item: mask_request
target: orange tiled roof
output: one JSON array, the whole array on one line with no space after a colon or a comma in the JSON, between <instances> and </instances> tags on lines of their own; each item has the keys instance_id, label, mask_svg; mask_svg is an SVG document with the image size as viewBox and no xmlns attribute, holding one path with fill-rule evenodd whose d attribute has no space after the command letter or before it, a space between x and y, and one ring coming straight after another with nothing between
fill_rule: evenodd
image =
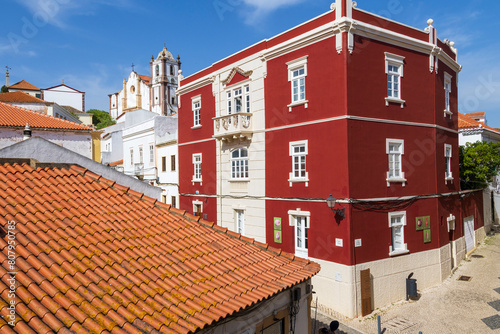
<instances>
[{"instance_id":1,"label":"orange tiled roof","mask_svg":"<svg viewBox=\"0 0 500 334\"><path fill-rule=\"evenodd\" d=\"M121 160L119 160L108 164L108 165L113 167L114 166L124 165L123 164L123 159Z\"/></svg>"},{"instance_id":2,"label":"orange tiled roof","mask_svg":"<svg viewBox=\"0 0 500 334\"><path fill-rule=\"evenodd\" d=\"M149 83L151 79L151 77L149 76L142 75L138 75L141 79L147 83Z\"/></svg>"},{"instance_id":3,"label":"orange tiled roof","mask_svg":"<svg viewBox=\"0 0 500 334\"><path fill-rule=\"evenodd\" d=\"M494 132L499 133L500 133L497 129L491 127L475 120L467 116L468 115L473 114L469 113L466 115L459 113L458 114L458 122L459 120L458 126L459 130L463 130L468 129L470 130L475 129L481 129L479 128L487 129ZM475 114L481 114L479 113L474 113Z\"/></svg>"},{"instance_id":4,"label":"orange tiled roof","mask_svg":"<svg viewBox=\"0 0 500 334\"><path fill-rule=\"evenodd\" d=\"M48 102L38 98L27 93L22 91L16 91L12 92L0 93L0 101L5 102L16 102L35 103L41 103L46 104L50 102Z\"/></svg>"},{"instance_id":5,"label":"orange tiled roof","mask_svg":"<svg viewBox=\"0 0 500 334\"><path fill-rule=\"evenodd\" d=\"M469 112L471 113L466 113L466 116L485 116L485 112Z\"/></svg>"},{"instance_id":6,"label":"orange tiled roof","mask_svg":"<svg viewBox=\"0 0 500 334\"><path fill-rule=\"evenodd\" d=\"M50 333L70 330L75 333L193 333L232 315L312 277L321 268L316 263L300 259L221 228L199 218L129 190L80 167L32 169L28 164L0 164L0 225L3 229L0 240L0 314L0 333ZM16 316L14 329L9 324L9 274L16 270ZM8 261L8 230L15 234L16 266L11 268ZM15 230L9 230L9 222L15 222Z\"/></svg>"},{"instance_id":7,"label":"orange tiled roof","mask_svg":"<svg viewBox=\"0 0 500 334\"><path fill-rule=\"evenodd\" d=\"M2 102L0 102L0 127L25 127L28 121L30 128L54 129L59 130L79 130L90 131L93 129L83 124L77 123L54 117L30 110Z\"/></svg>"},{"instance_id":8,"label":"orange tiled roof","mask_svg":"<svg viewBox=\"0 0 500 334\"><path fill-rule=\"evenodd\" d=\"M12 85L7 88L20 89L29 90L33 90L40 91L40 89L39 88L24 80L22 80Z\"/></svg>"}]
</instances>

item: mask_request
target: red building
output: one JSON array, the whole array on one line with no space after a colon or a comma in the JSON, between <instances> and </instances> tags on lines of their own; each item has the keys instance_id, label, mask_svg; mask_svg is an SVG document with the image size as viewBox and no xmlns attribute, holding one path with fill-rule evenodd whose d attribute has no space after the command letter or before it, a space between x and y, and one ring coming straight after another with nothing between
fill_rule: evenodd
<instances>
[{"instance_id":1,"label":"red building","mask_svg":"<svg viewBox=\"0 0 500 334\"><path fill-rule=\"evenodd\" d=\"M413 28L358 9L352 0L337 0L330 11L281 34L253 45L181 80L179 91L179 182L181 207L230 229L300 256L313 259L321 264L323 270L313 279L324 312L336 311L352 317L362 313L362 304L376 308L405 297L405 277L413 271L420 290L442 281L484 234L481 193L460 193L458 156L457 79L460 68L453 42L439 40L431 19L424 30ZM359 271L371 269L371 300L365 299L366 283ZM331 211L325 200L330 194L337 198Z\"/></svg>"}]
</instances>

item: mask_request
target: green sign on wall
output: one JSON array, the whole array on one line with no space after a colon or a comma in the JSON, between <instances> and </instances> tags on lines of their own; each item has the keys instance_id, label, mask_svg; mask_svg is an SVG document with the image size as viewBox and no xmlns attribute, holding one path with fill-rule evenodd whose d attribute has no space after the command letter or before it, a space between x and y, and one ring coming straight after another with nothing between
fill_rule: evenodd
<instances>
[{"instance_id":1,"label":"green sign on wall","mask_svg":"<svg viewBox=\"0 0 500 334\"><path fill-rule=\"evenodd\" d=\"M273 225L274 229L273 233L274 237L274 242L277 243L282 243L282 221L280 217L274 217L273 220Z\"/></svg>"}]
</instances>

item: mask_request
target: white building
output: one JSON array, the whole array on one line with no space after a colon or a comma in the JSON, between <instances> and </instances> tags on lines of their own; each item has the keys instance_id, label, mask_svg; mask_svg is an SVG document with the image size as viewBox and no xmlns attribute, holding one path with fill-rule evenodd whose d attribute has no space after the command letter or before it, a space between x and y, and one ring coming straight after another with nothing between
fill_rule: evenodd
<instances>
[{"instance_id":1,"label":"white building","mask_svg":"<svg viewBox=\"0 0 500 334\"><path fill-rule=\"evenodd\" d=\"M0 102L0 148L7 147L31 137L40 137L92 160L93 155L92 134L93 128L85 125L50 116L42 113Z\"/></svg>"},{"instance_id":2,"label":"white building","mask_svg":"<svg viewBox=\"0 0 500 334\"><path fill-rule=\"evenodd\" d=\"M41 89L28 82L24 80L22 80L10 86L9 87L8 80L8 75L7 78L7 85L9 92L13 92L20 91L24 92L38 98L42 98L42 94Z\"/></svg>"},{"instance_id":3,"label":"white building","mask_svg":"<svg viewBox=\"0 0 500 334\"><path fill-rule=\"evenodd\" d=\"M178 207L178 170L177 147L177 114L162 116L148 110L139 109L120 114L116 124L102 129L101 142L101 162L112 167L117 170L162 189L161 200L165 203Z\"/></svg>"},{"instance_id":4,"label":"white building","mask_svg":"<svg viewBox=\"0 0 500 334\"><path fill-rule=\"evenodd\" d=\"M134 176L143 181L162 188L162 201L177 207L178 197L177 154L177 114L170 116L164 116L156 115L152 118L139 123L134 123L130 126L125 126L122 133L123 143L123 168L126 175Z\"/></svg>"},{"instance_id":5,"label":"white building","mask_svg":"<svg viewBox=\"0 0 500 334\"><path fill-rule=\"evenodd\" d=\"M117 119L124 113L139 109L143 109L148 110L160 115L170 115L177 112L177 101L176 97L177 79L181 64L179 55L176 60L165 46L156 59L151 55L150 68L150 76L141 75L133 71L129 75L128 79L124 79L122 90L116 93L108 95L110 99L110 114L113 119Z\"/></svg>"},{"instance_id":6,"label":"white building","mask_svg":"<svg viewBox=\"0 0 500 334\"><path fill-rule=\"evenodd\" d=\"M178 171L178 150L177 115L174 115L167 118L169 121L158 123L159 127L155 132L156 156L157 186L162 188L162 202L170 204L174 207L179 208Z\"/></svg>"},{"instance_id":7,"label":"white building","mask_svg":"<svg viewBox=\"0 0 500 334\"><path fill-rule=\"evenodd\" d=\"M68 86L63 81L62 84L53 87L42 89L42 99L50 102L54 102L60 105L65 106L69 106L74 108L80 111L85 111L85 93Z\"/></svg>"},{"instance_id":8,"label":"white building","mask_svg":"<svg viewBox=\"0 0 500 334\"><path fill-rule=\"evenodd\" d=\"M24 108L42 113L53 117L60 118L74 122L78 123L82 123L79 118L78 115L71 112L62 106L58 104L53 102L49 102L45 101L23 91L13 91L15 92L0 93L0 101L6 103ZM84 125L92 125L91 122ZM87 115L91 116L90 114Z\"/></svg>"}]
</instances>

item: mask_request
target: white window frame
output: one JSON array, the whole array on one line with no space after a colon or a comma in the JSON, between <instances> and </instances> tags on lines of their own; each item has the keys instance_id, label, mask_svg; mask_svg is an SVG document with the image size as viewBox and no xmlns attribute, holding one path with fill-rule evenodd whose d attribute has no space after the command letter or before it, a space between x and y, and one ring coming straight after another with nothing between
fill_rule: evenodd
<instances>
[{"instance_id":1,"label":"white window frame","mask_svg":"<svg viewBox=\"0 0 500 334\"><path fill-rule=\"evenodd\" d=\"M388 160L388 171L386 172L386 176L387 186L389 187L391 183L396 182L402 183L403 188L407 180L403 171L402 160L404 153L404 140L400 139L392 139L386 138L386 152ZM400 144L399 159L399 176L390 176L391 163L390 159L390 155L394 153L390 151L390 144Z\"/></svg>"},{"instance_id":2,"label":"white window frame","mask_svg":"<svg viewBox=\"0 0 500 334\"><path fill-rule=\"evenodd\" d=\"M292 111L292 107L300 105L305 105L305 108L308 108L308 101L306 98L306 89L307 67L307 60L308 56L304 56L302 57L286 63L288 70L288 81L290 82L291 96L291 102L288 106L290 112ZM300 82L301 79L303 79L304 93L303 97L300 96L300 90L298 93L298 98L294 99L294 82ZM304 73L296 76L294 76L294 72L298 70L302 69L303 67ZM300 84L297 86L300 87Z\"/></svg>"},{"instance_id":3,"label":"white window frame","mask_svg":"<svg viewBox=\"0 0 500 334\"><path fill-rule=\"evenodd\" d=\"M452 145L448 144L444 144L444 148L445 166L446 170L445 171L445 185L448 181L452 181L454 179L452 173L451 169L452 149Z\"/></svg>"},{"instance_id":4,"label":"white window frame","mask_svg":"<svg viewBox=\"0 0 500 334\"><path fill-rule=\"evenodd\" d=\"M450 116L454 113L451 110L451 93L452 87L451 89L452 76L449 74L445 72L444 75L444 84L445 102L444 117L448 116L452 117Z\"/></svg>"},{"instance_id":5,"label":"white window frame","mask_svg":"<svg viewBox=\"0 0 500 334\"><path fill-rule=\"evenodd\" d=\"M240 233L241 235L245 235L245 218L246 214L245 210L241 209L234 209L234 213L235 231L236 233Z\"/></svg>"},{"instance_id":6,"label":"white window frame","mask_svg":"<svg viewBox=\"0 0 500 334\"><path fill-rule=\"evenodd\" d=\"M309 211L302 211L299 207L295 210L288 210L289 221L289 225L294 227L294 239L295 255L302 258L308 258L308 249L309 244L308 240L309 238L308 234L308 230L310 227L310 219L311 215ZM307 238L307 247L298 247L297 244L297 230L296 221L297 217L303 218L305 221L305 225L300 229L303 229L302 234L303 237L302 240L305 244Z\"/></svg>"},{"instance_id":7,"label":"white window frame","mask_svg":"<svg viewBox=\"0 0 500 334\"><path fill-rule=\"evenodd\" d=\"M248 148L236 148L230 152L231 172L231 180L238 181L249 181L249 167ZM240 152L239 157L235 158L233 157L233 153L237 151ZM246 151L247 155L246 157L241 157L241 153L243 150ZM236 170L236 164L240 165L239 166L239 171Z\"/></svg>"},{"instance_id":8,"label":"white window frame","mask_svg":"<svg viewBox=\"0 0 500 334\"><path fill-rule=\"evenodd\" d=\"M250 84L245 84L236 87L232 87L227 89L226 94L227 98L226 103L226 115L231 115L237 113L251 113L250 92ZM238 99L240 101L239 110L238 112L237 108L238 104L237 103Z\"/></svg>"},{"instance_id":9,"label":"white window frame","mask_svg":"<svg viewBox=\"0 0 500 334\"><path fill-rule=\"evenodd\" d=\"M292 170L289 174L289 186L291 187L293 183L300 182L305 182L305 186L308 186L309 179L309 175L307 171L307 166L308 144L308 140L303 140L299 141L289 142L289 156L292 157ZM304 173L305 171L305 176L301 177L296 177L295 174L296 171L295 166L295 159L303 156L304 160L305 168ZM305 152L295 153L295 148L303 146L305 147ZM298 164L301 164L300 160ZM300 167L299 170L300 172Z\"/></svg>"},{"instance_id":10,"label":"white window frame","mask_svg":"<svg viewBox=\"0 0 500 334\"><path fill-rule=\"evenodd\" d=\"M143 164L144 162L144 154L143 147L141 144L138 149L139 151L139 163Z\"/></svg>"},{"instance_id":11,"label":"white window frame","mask_svg":"<svg viewBox=\"0 0 500 334\"><path fill-rule=\"evenodd\" d=\"M405 57L386 52L385 53L385 72L387 76L386 82L387 96L385 99L386 102L386 106L389 106L389 103L397 103L401 105L401 108L403 108L406 101L402 99L402 80L404 72L404 61ZM397 96L389 96L389 88L388 86L391 78L395 78L394 77L398 78L398 83L399 87ZM397 67L397 71L390 71L389 66Z\"/></svg>"},{"instance_id":12,"label":"white window frame","mask_svg":"<svg viewBox=\"0 0 500 334\"><path fill-rule=\"evenodd\" d=\"M201 167L202 159L202 153L197 153L192 155L193 170L193 174L192 183L199 182L201 185L202 181Z\"/></svg>"},{"instance_id":13,"label":"white window frame","mask_svg":"<svg viewBox=\"0 0 500 334\"><path fill-rule=\"evenodd\" d=\"M154 164L154 144L149 144L149 162L150 164Z\"/></svg>"},{"instance_id":14,"label":"white window frame","mask_svg":"<svg viewBox=\"0 0 500 334\"><path fill-rule=\"evenodd\" d=\"M198 96L192 97L192 102L193 122L193 127L190 128L192 129L196 129L201 127L201 95L196 95Z\"/></svg>"},{"instance_id":15,"label":"white window frame","mask_svg":"<svg viewBox=\"0 0 500 334\"><path fill-rule=\"evenodd\" d=\"M403 254L409 253L406 242L404 244L404 228L407 224L406 211L400 211L396 212L389 212L388 217L389 227L391 231L391 244L389 247L389 256L393 256ZM394 250L394 238L395 228L399 227L401 228L401 242L402 247ZM396 217L401 217L401 222L397 224L393 224L393 218L398 218Z\"/></svg>"}]
</instances>

